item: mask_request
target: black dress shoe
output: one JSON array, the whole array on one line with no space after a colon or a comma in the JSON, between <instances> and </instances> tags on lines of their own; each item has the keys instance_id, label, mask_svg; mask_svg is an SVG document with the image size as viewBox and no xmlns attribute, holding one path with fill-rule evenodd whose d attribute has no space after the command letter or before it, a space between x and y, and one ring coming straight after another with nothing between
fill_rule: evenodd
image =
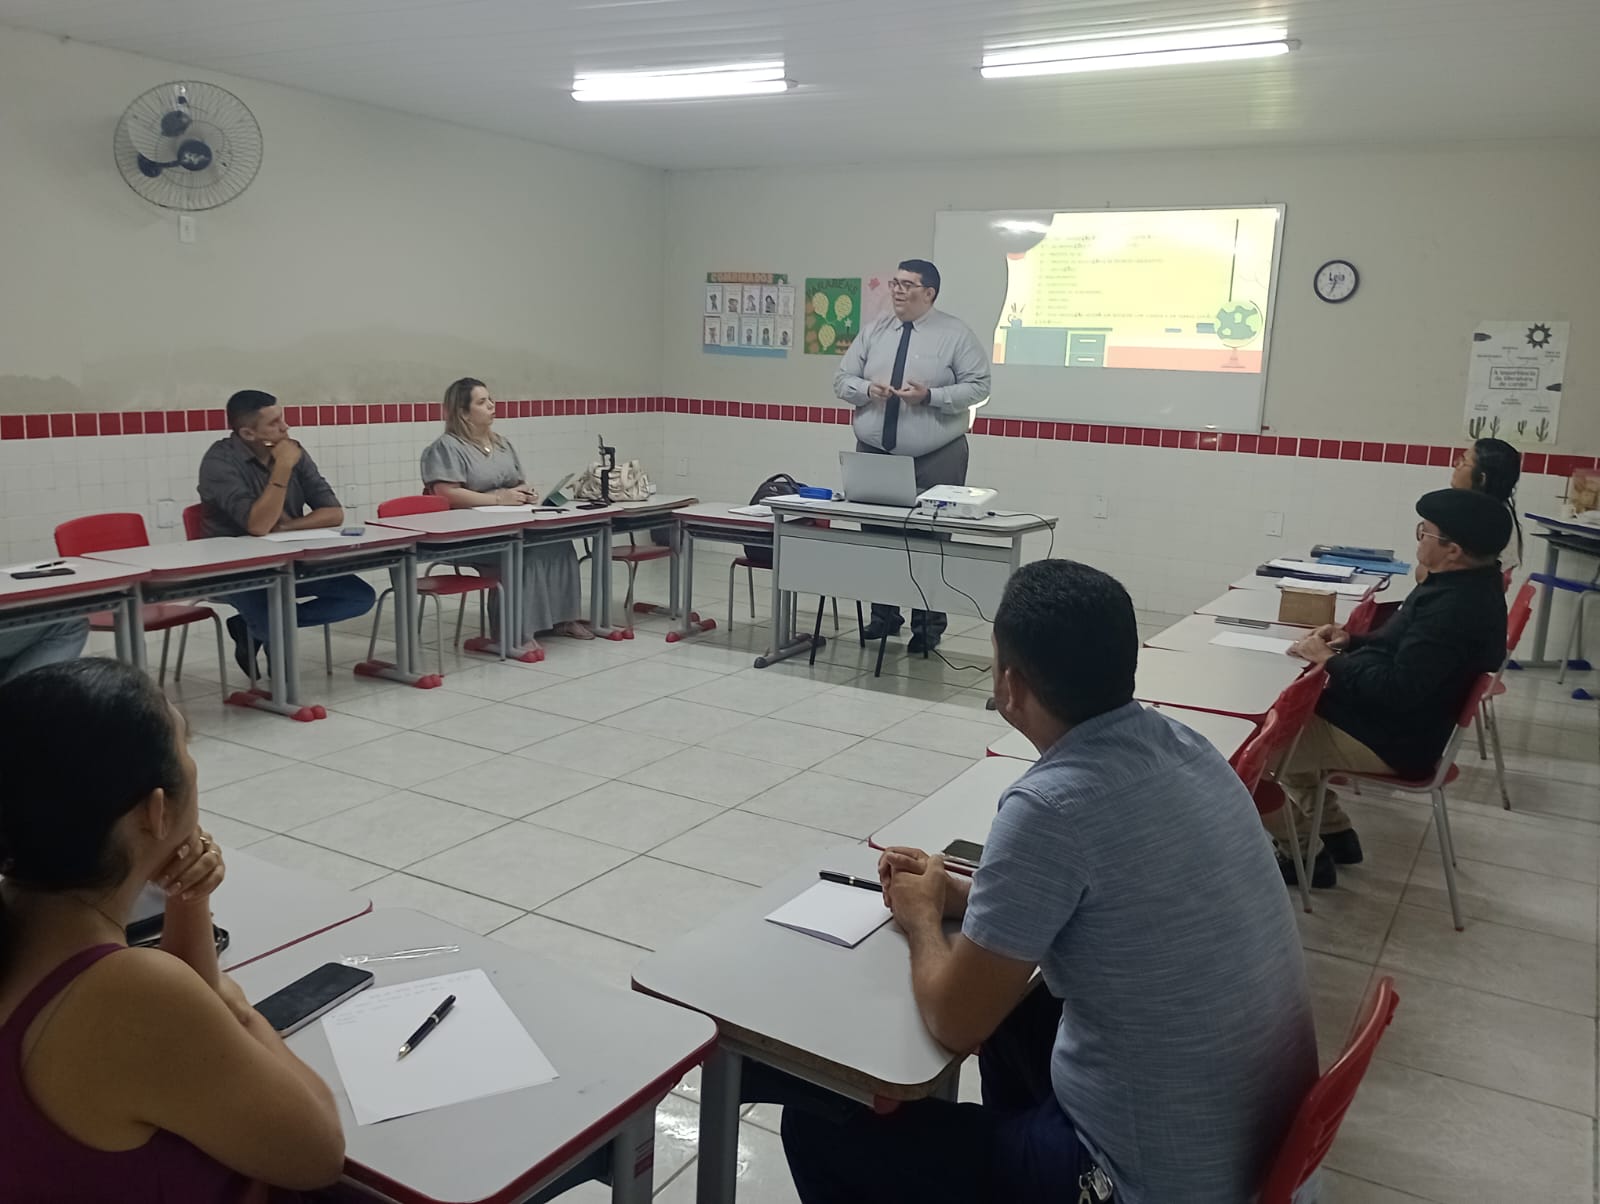
<instances>
[{"instance_id":1,"label":"black dress shoe","mask_svg":"<svg viewBox=\"0 0 1600 1204\"><path fill-rule=\"evenodd\" d=\"M868 641L881 640L892 637L899 632L904 623L903 619L889 624L874 618L862 631L862 638Z\"/></svg>"},{"instance_id":2,"label":"black dress shoe","mask_svg":"<svg viewBox=\"0 0 1600 1204\"><path fill-rule=\"evenodd\" d=\"M1358 836L1352 828L1343 831L1323 834L1321 839L1324 850L1331 856L1332 861L1338 865L1359 865L1364 858L1363 852Z\"/></svg>"},{"instance_id":3,"label":"black dress shoe","mask_svg":"<svg viewBox=\"0 0 1600 1204\"><path fill-rule=\"evenodd\" d=\"M225 626L234 643L236 663L249 679L259 679L259 669L257 661L257 654L261 646L260 642L251 637L243 617L236 614L227 619Z\"/></svg>"},{"instance_id":4,"label":"black dress shoe","mask_svg":"<svg viewBox=\"0 0 1600 1204\"><path fill-rule=\"evenodd\" d=\"M1337 884L1337 871L1332 856L1324 849L1318 852L1311 868L1311 888L1316 889L1331 889ZM1283 879L1287 885L1294 886L1298 884L1297 872L1293 860L1278 853L1278 863Z\"/></svg>"},{"instance_id":5,"label":"black dress shoe","mask_svg":"<svg viewBox=\"0 0 1600 1204\"><path fill-rule=\"evenodd\" d=\"M915 655L930 652L939 645L941 638L937 635L930 637L922 633L914 633L908 644L908 652Z\"/></svg>"}]
</instances>

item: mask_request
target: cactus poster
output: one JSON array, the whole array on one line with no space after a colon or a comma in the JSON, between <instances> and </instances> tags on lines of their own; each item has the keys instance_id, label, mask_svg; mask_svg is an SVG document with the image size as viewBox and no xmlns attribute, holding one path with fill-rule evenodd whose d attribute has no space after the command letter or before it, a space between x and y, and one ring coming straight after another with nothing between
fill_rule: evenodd
<instances>
[{"instance_id":1,"label":"cactus poster","mask_svg":"<svg viewBox=\"0 0 1600 1204\"><path fill-rule=\"evenodd\" d=\"M804 350L806 354L842 356L861 329L861 277L847 278L806 278L803 297L804 311Z\"/></svg>"},{"instance_id":2,"label":"cactus poster","mask_svg":"<svg viewBox=\"0 0 1600 1204\"><path fill-rule=\"evenodd\" d=\"M1481 322L1472 334L1464 430L1469 439L1495 437L1522 447L1552 444L1557 440L1569 322L1529 320Z\"/></svg>"}]
</instances>

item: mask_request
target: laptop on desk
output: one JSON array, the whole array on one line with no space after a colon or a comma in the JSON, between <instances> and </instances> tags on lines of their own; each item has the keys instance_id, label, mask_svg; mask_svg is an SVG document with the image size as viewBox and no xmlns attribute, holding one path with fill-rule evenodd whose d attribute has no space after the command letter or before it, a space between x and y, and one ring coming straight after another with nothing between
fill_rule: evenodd
<instances>
[{"instance_id":1,"label":"laptop on desk","mask_svg":"<svg viewBox=\"0 0 1600 1204\"><path fill-rule=\"evenodd\" d=\"M918 496L912 458L905 456L859 452L839 452L845 501L887 506L908 510L914 507Z\"/></svg>"}]
</instances>

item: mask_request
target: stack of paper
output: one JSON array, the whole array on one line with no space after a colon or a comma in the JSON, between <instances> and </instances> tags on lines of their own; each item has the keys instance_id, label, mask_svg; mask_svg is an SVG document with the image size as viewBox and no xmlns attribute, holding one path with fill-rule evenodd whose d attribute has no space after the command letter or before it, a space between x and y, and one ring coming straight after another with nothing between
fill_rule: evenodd
<instances>
[{"instance_id":1,"label":"stack of paper","mask_svg":"<svg viewBox=\"0 0 1600 1204\"><path fill-rule=\"evenodd\" d=\"M1208 643L1216 646L1260 651L1283 655L1288 654L1294 642L1288 639L1240 633L1224 632L1214 636Z\"/></svg>"},{"instance_id":2,"label":"stack of paper","mask_svg":"<svg viewBox=\"0 0 1600 1204\"><path fill-rule=\"evenodd\" d=\"M322 1023L358 1125L364 1125L543 1084L556 1079L557 1072L481 969L476 969L362 992L327 1015ZM398 1059L398 1050L442 1001L452 993L457 998L453 1010L406 1058Z\"/></svg>"},{"instance_id":3,"label":"stack of paper","mask_svg":"<svg viewBox=\"0 0 1600 1204\"><path fill-rule=\"evenodd\" d=\"M772 513L771 507L763 504L753 504L745 506L730 507L730 513L748 516L761 517L771 517Z\"/></svg>"},{"instance_id":4,"label":"stack of paper","mask_svg":"<svg viewBox=\"0 0 1600 1204\"><path fill-rule=\"evenodd\" d=\"M1371 584L1360 582L1344 582L1296 580L1291 583L1287 579L1277 588L1297 590L1310 593L1329 593L1341 596L1360 598L1364 597L1373 588Z\"/></svg>"},{"instance_id":5,"label":"stack of paper","mask_svg":"<svg viewBox=\"0 0 1600 1204\"><path fill-rule=\"evenodd\" d=\"M1268 567L1312 578L1342 581L1350 579L1356 571L1353 567L1287 558L1276 558L1268 561Z\"/></svg>"},{"instance_id":6,"label":"stack of paper","mask_svg":"<svg viewBox=\"0 0 1600 1204\"><path fill-rule=\"evenodd\" d=\"M764 917L768 921L837 945L853 949L891 918L881 893L838 883L820 881Z\"/></svg>"}]
</instances>

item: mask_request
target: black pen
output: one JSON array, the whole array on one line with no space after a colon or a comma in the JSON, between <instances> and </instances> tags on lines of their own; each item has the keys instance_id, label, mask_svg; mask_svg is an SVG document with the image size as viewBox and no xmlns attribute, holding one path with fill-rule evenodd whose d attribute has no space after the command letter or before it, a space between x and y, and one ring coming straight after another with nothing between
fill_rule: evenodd
<instances>
[{"instance_id":1,"label":"black pen","mask_svg":"<svg viewBox=\"0 0 1600 1204\"><path fill-rule=\"evenodd\" d=\"M440 1023L451 1011L457 999L453 994L446 997L443 1001L400 1048L397 1055L397 1060L402 1059L415 1049Z\"/></svg>"},{"instance_id":2,"label":"black pen","mask_svg":"<svg viewBox=\"0 0 1600 1204\"><path fill-rule=\"evenodd\" d=\"M835 871L823 870L819 872L819 878L824 881L870 890L881 894L882 888L881 883L875 880L866 879Z\"/></svg>"}]
</instances>

